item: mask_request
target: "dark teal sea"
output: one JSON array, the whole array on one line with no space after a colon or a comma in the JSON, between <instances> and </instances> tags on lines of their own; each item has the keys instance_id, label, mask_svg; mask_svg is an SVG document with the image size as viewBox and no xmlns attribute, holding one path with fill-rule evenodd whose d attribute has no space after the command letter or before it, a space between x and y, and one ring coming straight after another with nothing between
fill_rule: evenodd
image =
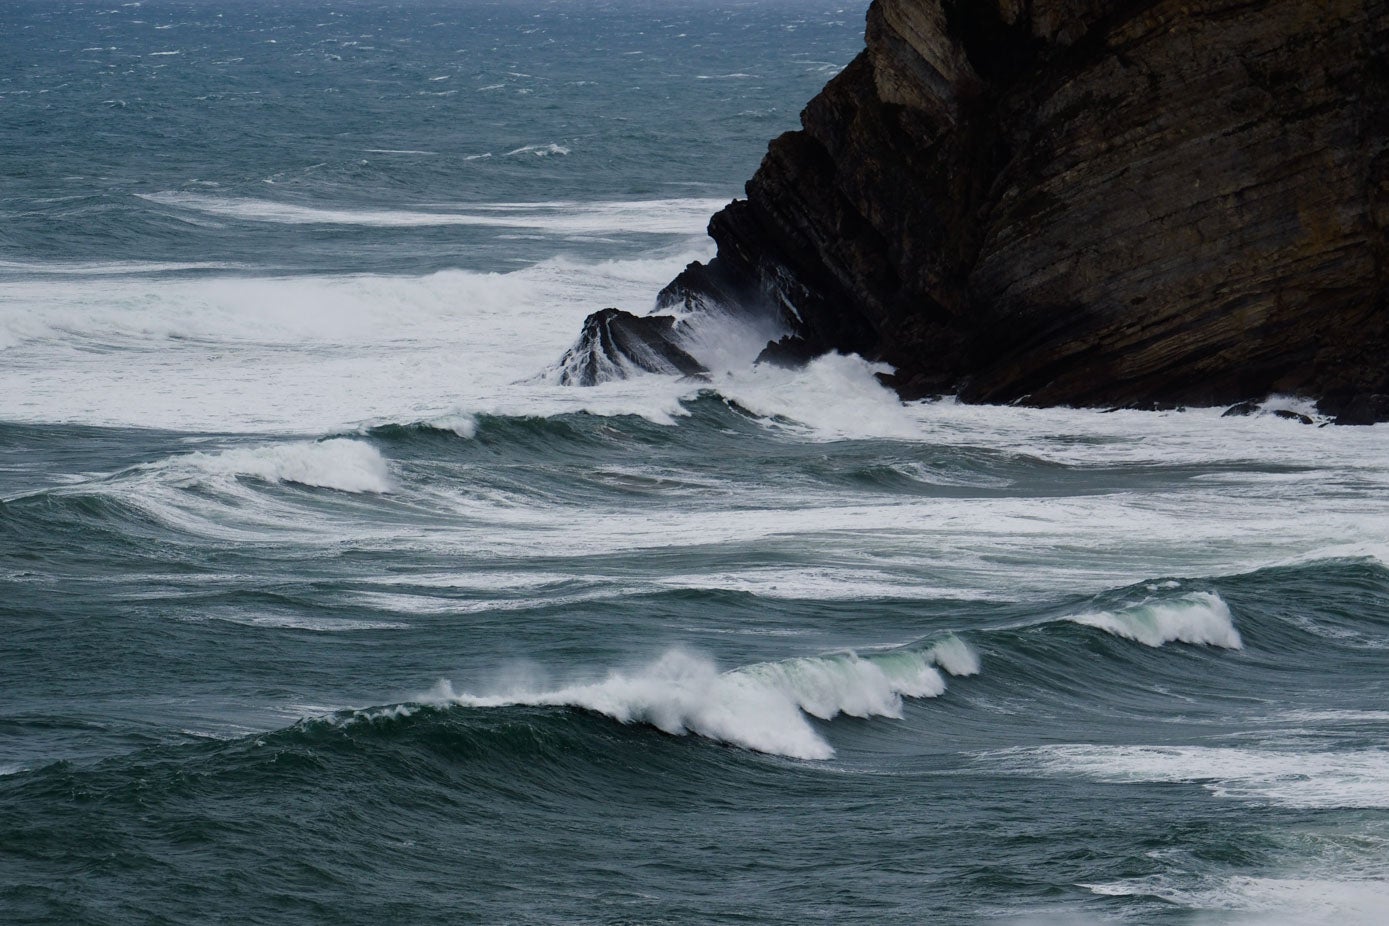
<instances>
[{"instance_id":1,"label":"dark teal sea","mask_svg":"<svg viewBox=\"0 0 1389 926\"><path fill-rule=\"evenodd\" d=\"M1201 410L1161 413L967 407L949 400L901 405L859 357L827 356L798 371L752 367L762 333L710 326L691 348L715 371L707 381L648 375L580 389L559 385L555 365L589 312L611 304L642 312L686 262L711 255L703 230L809 98L861 48L864 7L817 0L285 0L11 0L0 6L0 924L83 924L1248 924L1378 926L1389 910L1389 432Z\"/></svg>"}]
</instances>

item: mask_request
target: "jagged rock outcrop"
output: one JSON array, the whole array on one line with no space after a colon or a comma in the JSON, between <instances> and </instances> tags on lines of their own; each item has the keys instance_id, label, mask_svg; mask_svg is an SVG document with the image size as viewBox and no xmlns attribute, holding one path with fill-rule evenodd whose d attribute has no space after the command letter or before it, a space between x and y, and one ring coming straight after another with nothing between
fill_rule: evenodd
<instances>
[{"instance_id":1,"label":"jagged rock outcrop","mask_svg":"<svg viewBox=\"0 0 1389 926\"><path fill-rule=\"evenodd\" d=\"M780 313L792 335L770 352L781 359L848 350L894 366L893 384L906 398L957 391L966 401L1089 405L1224 404L1277 392L1307 395L1348 422L1389 418L1389 312L1385 283L1389 257L1389 14L1384 0L875 0L868 11L866 49L806 107L802 130L775 139L746 193L710 220L718 257L689 267L661 294L659 305L697 309L709 302Z\"/></svg>"},{"instance_id":2,"label":"jagged rock outcrop","mask_svg":"<svg viewBox=\"0 0 1389 926\"><path fill-rule=\"evenodd\" d=\"M671 374L698 375L706 372L703 365L678 344L677 319L668 315L637 316L616 308L607 308L592 314L586 319L578 341L560 360L558 380L563 385L590 386L637 371Z\"/></svg>"}]
</instances>

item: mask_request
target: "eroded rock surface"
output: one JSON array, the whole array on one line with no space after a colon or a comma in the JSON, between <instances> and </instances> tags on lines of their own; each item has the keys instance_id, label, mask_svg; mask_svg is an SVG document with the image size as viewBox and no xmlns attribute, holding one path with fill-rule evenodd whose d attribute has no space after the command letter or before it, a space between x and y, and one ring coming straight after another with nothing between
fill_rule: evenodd
<instances>
[{"instance_id":1,"label":"eroded rock surface","mask_svg":"<svg viewBox=\"0 0 1389 926\"><path fill-rule=\"evenodd\" d=\"M564 385L590 386L638 371L655 373L697 375L706 372L703 366L680 345L676 318L668 315L637 316L616 308L607 308L588 316L577 342L559 362L559 382Z\"/></svg>"},{"instance_id":2,"label":"eroded rock surface","mask_svg":"<svg viewBox=\"0 0 1389 926\"><path fill-rule=\"evenodd\" d=\"M807 106L800 130L775 139L746 193L710 220L719 255L708 265L692 264L661 296L660 305L697 307L705 300L779 312L794 335L772 351L779 359L848 350L895 366L894 385L906 398L955 391L968 401L1083 405L1224 404L1275 392L1308 395L1348 421L1389 417L1389 312L1385 289L1389 201L1389 13L1381 0L877 0L867 12L867 49Z\"/></svg>"}]
</instances>

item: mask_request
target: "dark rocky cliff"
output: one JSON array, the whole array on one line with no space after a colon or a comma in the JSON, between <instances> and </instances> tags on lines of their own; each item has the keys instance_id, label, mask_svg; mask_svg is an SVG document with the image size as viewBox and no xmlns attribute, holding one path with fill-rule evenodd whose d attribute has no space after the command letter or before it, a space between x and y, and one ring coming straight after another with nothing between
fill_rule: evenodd
<instances>
[{"instance_id":1,"label":"dark rocky cliff","mask_svg":"<svg viewBox=\"0 0 1389 926\"><path fill-rule=\"evenodd\" d=\"M1389 418L1389 0L875 0L867 14L867 49L807 106L800 130L774 140L746 195L710 220L718 257L689 267L661 294L660 305L700 309L713 304L780 313L791 333L768 356L805 357L831 350L851 351L895 366L894 386L907 398L957 391L966 401L1088 405L1221 404L1278 392L1307 395L1346 421Z\"/></svg>"}]
</instances>

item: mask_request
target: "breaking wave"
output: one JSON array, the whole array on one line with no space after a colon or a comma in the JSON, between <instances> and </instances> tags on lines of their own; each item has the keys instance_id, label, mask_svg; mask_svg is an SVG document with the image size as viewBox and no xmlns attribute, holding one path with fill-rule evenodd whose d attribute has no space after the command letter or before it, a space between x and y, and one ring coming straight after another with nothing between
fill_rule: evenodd
<instances>
[{"instance_id":1,"label":"breaking wave","mask_svg":"<svg viewBox=\"0 0 1389 926\"><path fill-rule=\"evenodd\" d=\"M807 760L828 759L835 753L809 719L830 720L842 714L857 717L901 717L904 698L938 697L947 687L940 668L953 675L972 675L980 669L977 655L959 638L949 637L929 648L864 655L846 653L753 664L721 673L711 659L684 649L671 649L650 664L631 671L612 671L603 680L536 691L524 680L508 693L485 695L458 692L444 680L423 700L470 707L561 706L591 710L624 723L644 723L676 736L688 733L760 752Z\"/></svg>"},{"instance_id":2,"label":"breaking wave","mask_svg":"<svg viewBox=\"0 0 1389 926\"><path fill-rule=\"evenodd\" d=\"M1146 602L1116 611L1093 611L1066 618L1075 623L1100 629L1113 635L1136 641L1151 647L1158 647L1170 642L1210 645L1230 649L1242 649L1243 643L1228 606L1217 594L1209 592L1195 592L1173 599Z\"/></svg>"},{"instance_id":3,"label":"breaking wave","mask_svg":"<svg viewBox=\"0 0 1389 926\"><path fill-rule=\"evenodd\" d=\"M394 488L387 463L378 451L368 443L344 438L335 438L317 442L287 442L251 448L236 448L213 453L194 453L158 465L197 480L248 477L275 483L288 483L355 493L388 493Z\"/></svg>"}]
</instances>

